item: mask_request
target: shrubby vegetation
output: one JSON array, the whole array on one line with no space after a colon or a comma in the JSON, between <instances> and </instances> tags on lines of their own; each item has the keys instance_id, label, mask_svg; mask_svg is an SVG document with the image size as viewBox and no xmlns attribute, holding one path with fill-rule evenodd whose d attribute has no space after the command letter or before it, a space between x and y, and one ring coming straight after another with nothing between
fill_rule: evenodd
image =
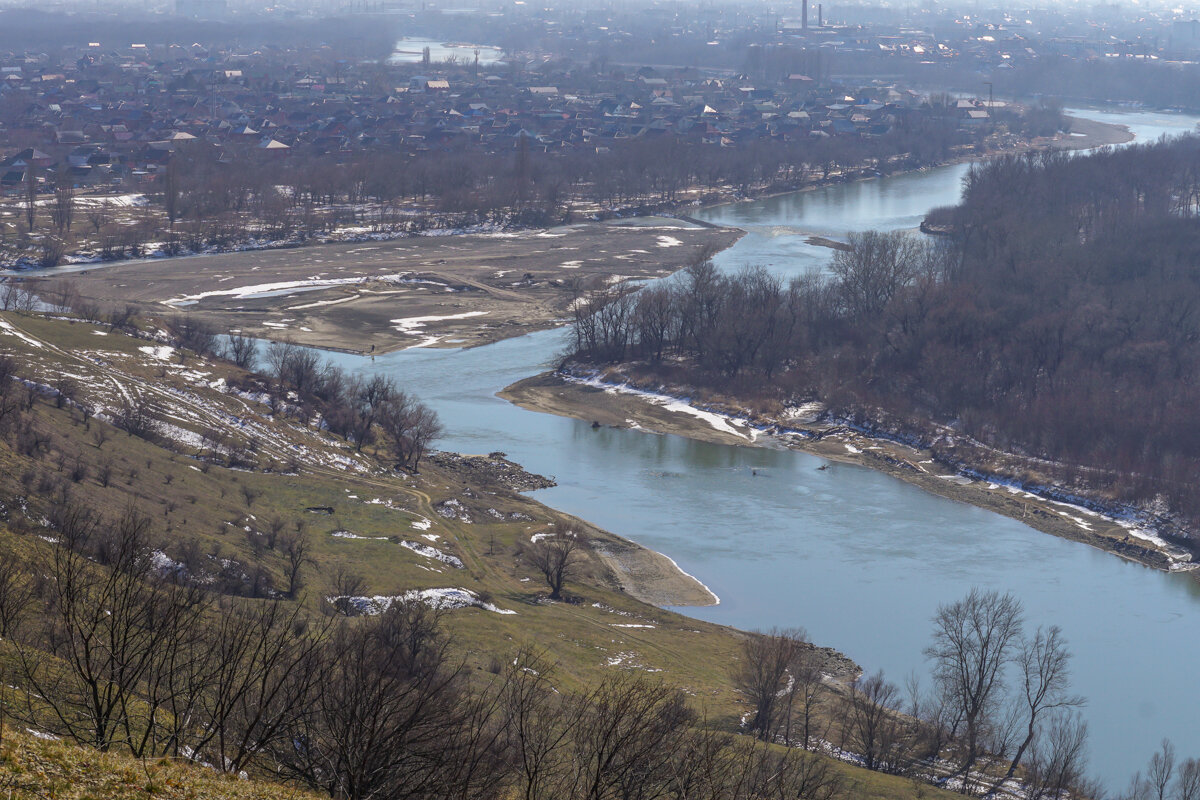
<instances>
[{"instance_id":1,"label":"shrubby vegetation","mask_svg":"<svg viewBox=\"0 0 1200 800\"><path fill-rule=\"evenodd\" d=\"M965 443L970 458L985 458L990 447L1047 460L1038 468L1073 489L1200 521L1200 422L1193 411L1200 403L1200 276L1194 266L1200 258L1200 137L1187 137L1079 156L1047 152L1002 157L973 167L965 180L962 205L931 212L926 225L947 235L921 238L903 232L854 234L833 260L831 276L809 275L786 284L760 268L725 276L708 263L691 266L679 281L628 294L605 291L577 304L572 347L577 358L600 364L643 358L661 372L751 395L764 390L783 397L819 396L839 415L912 433L954 459ZM960 437L943 438L927 421L951 427Z\"/></svg>"},{"instance_id":2,"label":"shrubby vegetation","mask_svg":"<svg viewBox=\"0 0 1200 800\"><path fill-rule=\"evenodd\" d=\"M109 521L72 506L54 520L55 543L42 547L35 562L6 551L0 563L0 618L5 624L5 651L12 665L5 676L27 691L8 695L3 712L22 724L102 750L127 752L138 757L185 757L233 774L244 772L291 780L340 798L635 798L666 797L753 798L783 796L829 799L852 796L844 775L829 761L800 750L782 750L716 730L702 719L679 688L623 670L579 691L560 690L554 663L534 649L517 650L488 673L472 671L454 651L441 623L443 612L419 600L399 600L378 616L356 619L310 613L283 600L252 602L220 597L156 563L144 521L132 515Z\"/></svg>"}]
</instances>

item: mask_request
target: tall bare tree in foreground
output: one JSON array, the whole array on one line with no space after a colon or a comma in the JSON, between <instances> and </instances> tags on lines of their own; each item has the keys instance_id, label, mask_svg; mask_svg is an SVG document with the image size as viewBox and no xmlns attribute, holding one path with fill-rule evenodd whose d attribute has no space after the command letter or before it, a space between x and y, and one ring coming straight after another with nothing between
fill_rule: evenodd
<instances>
[{"instance_id":1,"label":"tall bare tree in foreground","mask_svg":"<svg viewBox=\"0 0 1200 800\"><path fill-rule=\"evenodd\" d=\"M933 643L924 652L934 663L934 675L942 692L954 706L964 728L962 740L962 758L955 774L962 776L964 792L969 790L971 771L981 753L981 739L991 716L997 712L1003 699L1004 670L1014 656L1022 632L1023 616L1021 604L1012 595L973 589L963 600L940 606L934 617Z\"/></svg>"}]
</instances>

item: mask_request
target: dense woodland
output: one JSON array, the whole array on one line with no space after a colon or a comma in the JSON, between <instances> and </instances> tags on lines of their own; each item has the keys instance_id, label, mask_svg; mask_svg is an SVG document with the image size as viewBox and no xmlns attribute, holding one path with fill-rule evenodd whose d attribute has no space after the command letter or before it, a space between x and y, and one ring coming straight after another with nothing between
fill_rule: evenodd
<instances>
[{"instance_id":1,"label":"dense woodland","mask_svg":"<svg viewBox=\"0 0 1200 800\"><path fill-rule=\"evenodd\" d=\"M950 452L966 438L978 459L992 447L1054 462L1037 464L1039 471L1070 486L1156 511L1175 511L1187 524L1200 520L1200 424L1194 410L1200 406L1200 221L1200 137L1189 136L1079 156L1048 152L1003 157L974 166L965 179L962 205L931 212L926 225L947 234L935 237L875 232L854 235L832 261L832 275L809 275L786 284L760 268L725 276L708 264L692 265L680 280L621 296L611 291L579 304L572 348L581 360L606 363L645 358L663 372L747 394L769 391L785 397L819 396L836 414L903 431Z\"/></svg>"}]
</instances>

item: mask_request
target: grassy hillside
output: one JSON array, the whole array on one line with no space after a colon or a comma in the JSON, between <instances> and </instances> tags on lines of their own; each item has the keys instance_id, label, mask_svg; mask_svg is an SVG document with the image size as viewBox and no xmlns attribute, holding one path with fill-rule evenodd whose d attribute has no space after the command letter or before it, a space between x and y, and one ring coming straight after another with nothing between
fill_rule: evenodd
<instances>
[{"instance_id":1,"label":"grassy hillside","mask_svg":"<svg viewBox=\"0 0 1200 800\"><path fill-rule=\"evenodd\" d=\"M464 458L446 454L427 459L418 475L387 470L375 457L268 404L246 373L223 361L198 359L152 339L153 325L135 337L86 322L0 314L0 353L13 356L19 381L0 404L0 554L33 565L49 565L57 548L54 521L66 507L90 507L111 520L133 512L150 520L155 568L224 595L299 603L316 617L337 613L329 598L345 594L365 598L425 590L467 590L473 597L442 615L454 655L481 686L506 669L518 648L534 644L554 663L554 692L584 691L617 674L641 675L680 688L698 713L717 730L736 731L747 706L729 676L742 654L745 634L678 615L638 600L639 580L622 569L627 560L599 554L637 551L636 546L543 506L519 492L539 482L498 455ZM0 754L0 790L31 797L301 797L302 793L270 784L229 782L209 771L160 761L145 762L81 749L28 734L8 725ZM530 565L526 549L536 534L575 530L590 545L561 602L550 601L542 576ZM833 763L858 798L936 796L939 792L907 780ZM854 666L830 653L825 669L841 681L854 675ZM134 414L147 414L155 423L138 426ZM5 642L0 666L13 657Z\"/></svg>"},{"instance_id":2,"label":"grassy hillside","mask_svg":"<svg viewBox=\"0 0 1200 800\"><path fill-rule=\"evenodd\" d=\"M140 760L114 753L106 753L7 729L0 744L0 793L7 798L69 800L138 800L144 798L162 798L166 800L305 800L321 796L294 787L263 781L240 780L197 765L165 759Z\"/></svg>"}]
</instances>

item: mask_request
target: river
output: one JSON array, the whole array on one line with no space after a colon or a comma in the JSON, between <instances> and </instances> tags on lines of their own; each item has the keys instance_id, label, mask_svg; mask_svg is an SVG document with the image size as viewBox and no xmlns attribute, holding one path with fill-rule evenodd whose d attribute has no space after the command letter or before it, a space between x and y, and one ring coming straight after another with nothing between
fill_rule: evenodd
<instances>
[{"instance_id":1,"label":"river","mask_svg":"<svg viewBox=\"0 0 1200 800\"><path fill-rule=\"evenodd\" d=\"M722 597L719 607L678 609L695 617L748 629L803 626L816 642L840 649L870 671L881 668L898 684L911 672L928 671L922 655L937 604L956 600L974 586L1011 592L1022 600L1030 626L1059 624L1074 650L1074 689L1091 699L1084 713L1091 729L1092 772L1112 788L1122 786L1165 736L1173 738L1182 755L1200 756L1200 730L1191 698L1200 640L1200 586L1187 576L1160 573L1100 551L1038 532L1014 520L938 497L866 468L839 464L819 472L820 459L801 453L711 444L631 430L592 429L588 423L523 410L495 397L497 390L546 368L564 343L561 332L547 331L471 350L406 350L373 359L339 354L330 357L352 370L386 372L437 410L449 432L439 447L473 454L501 450L533 471L556 477L559 486L536 493L538 500L669 555ZM697 216L749 232L716 260L726 270L759 263L785 275L828 264L830 249L804 244L805 234L843 237L848 230L915 228L927 208L957 202L965 164L715 208ZM1193 128L1196 119L1159 114L1085 111L1087 117L1128 124L1142 141Z\"/></svg>"},{"instance_id":2,"label":"river","mask_svg":"<svg viewBox=\"0 0 1200 800\"><path fill-rule=\"evenodd\" d=\"M898 684L911 672L928 671L922 654L937 604L957 599L975 586L1012 592L1022 600L1030 626L1059 624L1074 650L1074 688L1091 700L1084 712L1091 731L1092 772L1112 788L1142 766L1162 736L1172 737L1182 754L1200 756L1200 731L1191 701L1200 637L1200 587L1190 577L1160 573L1103 552L1039 532L1008 518L940 498L868 469L840 464L819 472L820 460L802 453L709 444L630 430L592 429L587 423L523 410L493 396L496 390L546 368L562 345L562 333L547 331L467 351L410 350L368 360L336 355L348 369L386 371L436 409L450 432L440 447L471 453L501 450L531 470L556 477L559 486L536 493L538 500L669 555L721 596L720 606L678 610L703 619L749 629L803 626L816 642L840 649L870 671L881 668ZM697 217L748 230L743 240L716 258L723 269L759 263L787 276L829 262L829 249L803 243L807 234L843 237L848 230L915 228L927 208L957 202L965 164L709 209ZM1128 124L1141 141L1194 127L1196 119L1162 114L1085 111L1092 118Z\"/></svg>"}]
</instances>

